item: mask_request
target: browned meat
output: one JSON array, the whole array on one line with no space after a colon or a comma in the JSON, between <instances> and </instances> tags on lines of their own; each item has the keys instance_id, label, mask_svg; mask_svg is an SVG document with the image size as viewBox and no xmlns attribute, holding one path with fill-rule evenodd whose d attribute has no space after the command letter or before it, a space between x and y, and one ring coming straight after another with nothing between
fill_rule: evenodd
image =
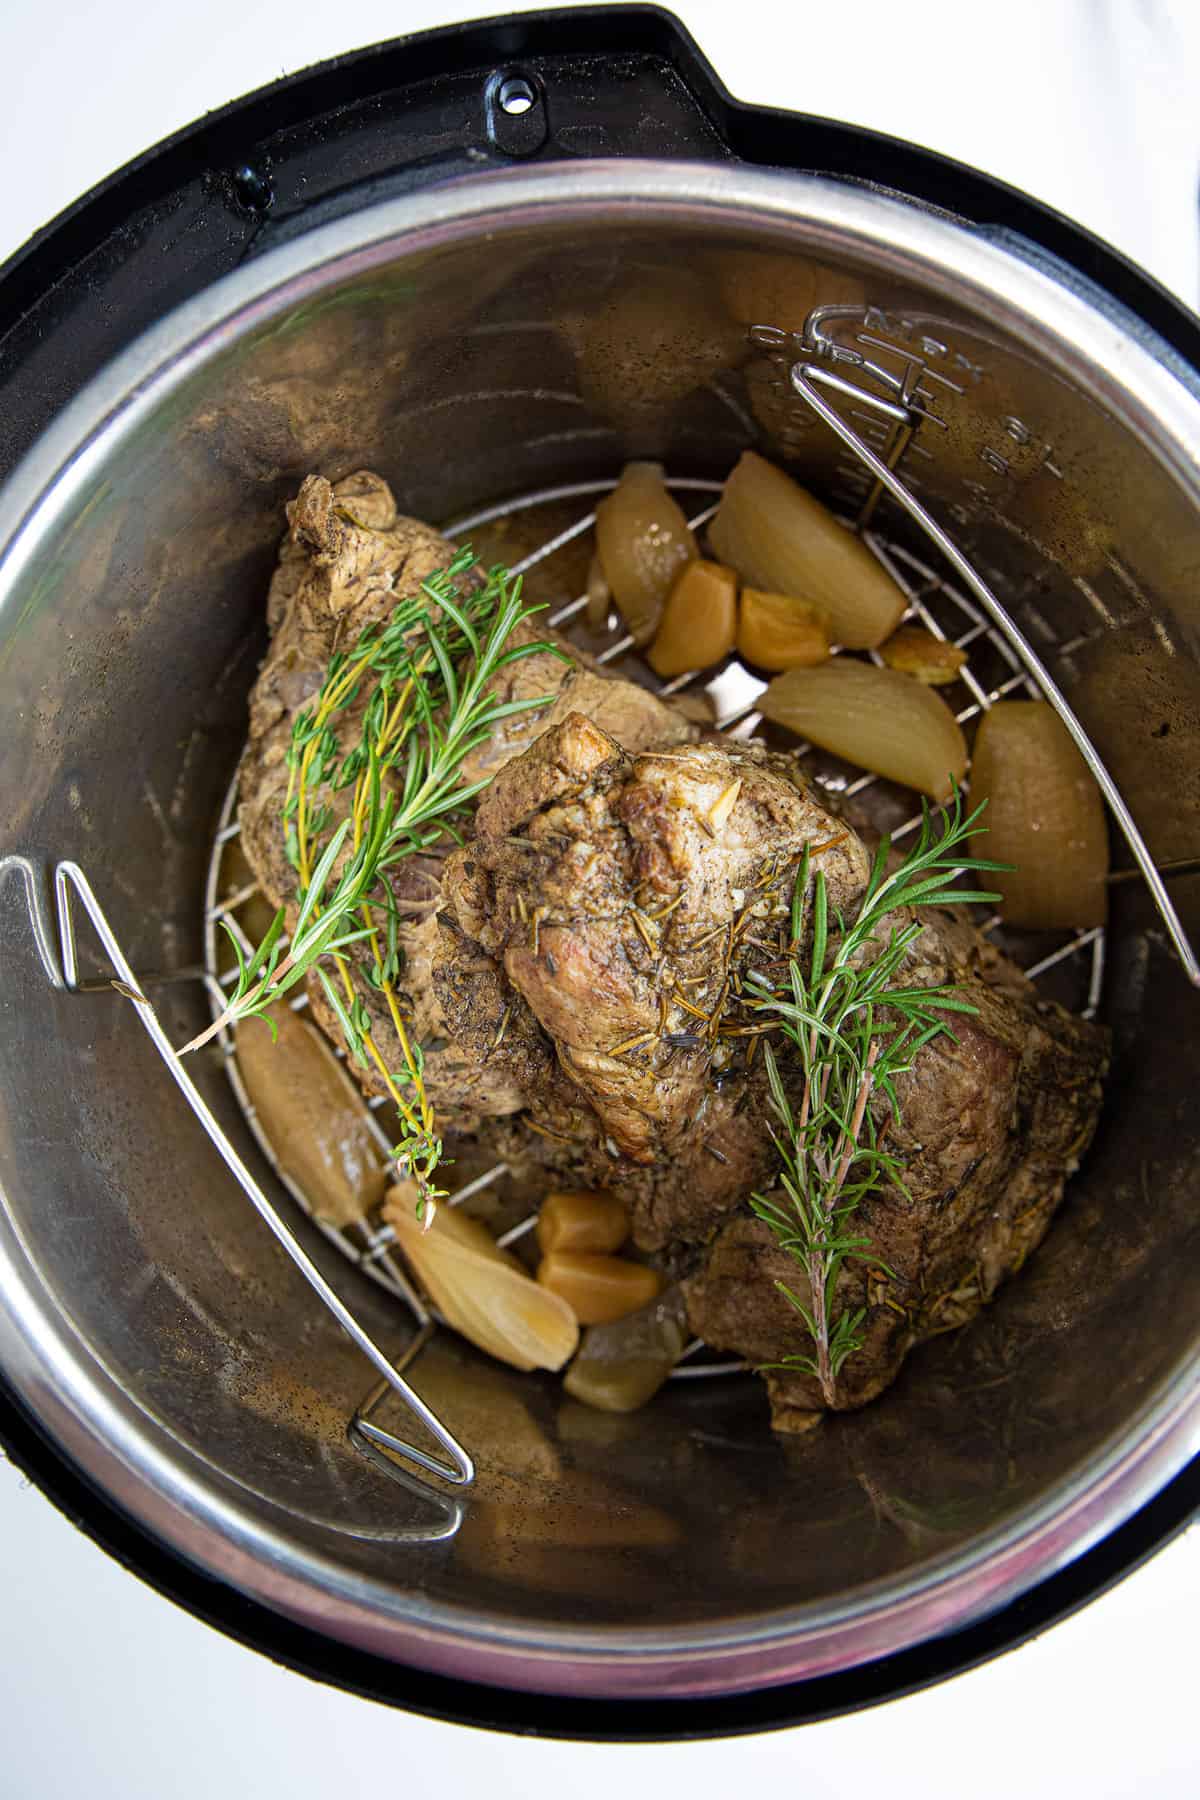
<instances>
[{"instance_id":1,"label":"browned meat","mask_svg":"<svg viewBox=\"0 0 1200 1800\"><path fill-rule=\"evenodd\" d=\"M287 510L289 527L267 603L272 642L251 696L249 737L239 773L242 844L264 892L273 905L293 905L297 878L285 855L281 816L288 775L286 757L296 713L314 699L331 654L352 644L366 627L389 617L399 602L417 593L420 583L451 560L455 547L428 526L399 515L389 486L377 475L362 471L334 484L310 475ZM431 856L402 861L392 877L393 893L412 925L402 934L405 964L402 1000L425 1052L427 1089L443 1125L473 1131L483 1119L517 1112L525 1103L524 1091L496 1067L448 1040L430 973L442 863ZM498 679L505 699L546 693L548 707L511 718L464 766L464 780L476 780L501 766L580 701L628 750L687 742L696 728L648 691L585 666L572 651L567 661L546 652L506 667ZM360 982L377 1045L389 1067L399 1066L400 1052L386 1007L368 983ZM337 1043L342 1036L319 982L308 984L315 1018ZM353 1069L367 1092L384 1091L375 1069ZM346 740L359 729L359 716L351 708L337 727ZM349 796L321 792L341 817Z\"/></svg>"},{"instance_id":2,"label":"browned meat","mask_svg":"<svg viewBox=\"0 0 1200 1800\"><path fill-rule=\"evenodd\" d=\"M645 1168L677 1163L702 1111L740 940L767 911L784 904L775 879L795 864L806 842L820 846L834 904L848 900L866 881L866 855L858 841L755 750L706 746L632 756L582 714L571 714L497 774L478 807L474 841L447 861L444 890L448 918L502 967L513 991L551 1039L559 1065L598 1120L609 1151ZM438 986L451 1031L466 1026ZM659 1207L658 1232L679 1234Z\"/></svg>"},{"instance_id":3,"label":"browned meat","mask_svg":"<svg viewBox=\"0 0 1200 1800\"><path fill-rule=\"evenodd\" d=\"M496 733L467 759L463 766L463 778L472 782L490 777L546 731L575 713L585 716L629 752L682 745L696 739L697 731L684 712L663 702L641 686L590 667L577 650L571 649L568 663L551 654L533 655L508 666L496 683L504 699L522 699L543 693L552 696L549 706L505 719ZM534 620L531 633L539 639L553 639L563 648L566 642Z\"/></svg>"},{"instance_id":4,"label":"browned meat","mask_svg":"<svg viewBox=\"0 0 1200 1800\"><path fill-rule=\"evenodd\" d=\"M329 658L337 649L351 646L364 629L389 617L399 601L416 593L421 582L450 561L454 548L427 526L398 516L390 490L380 478L364 471L332 486L326 480L309 476L287 509L289 528L268 597L269 650L251 694L249 738L239 773L239 815L244 849L269 899L276 905L291 901L297 879L285 855L281 815L288 774L286 760L295 715L310 703L320 687ZM429 880L415 877L409 900L430 899ZM346 714L343 730L358 730L357 717Z\"/></svg>"},{"instance_id":5,"label":"browned meat","mask_svg":"<svg viewBox=\"0 0 1200 1800\"><path fill-rule=\"evenodd\" d=\"M889 1147L901 1158L908 1195L890 1186L865 1200L854 1219L890 1273L858 1264L842 1273L836 1309L866 1307L865 1344L844 1366L837 1384L837 1407L859 1407L891 1383L908 1351L922 1339L967 1322L1039 1243L1097 1124L1108 1033L1039 998L1033 986L970 926L946 911L930 915L910 971L914 985L959 980L978 1014L954 1020L957 1042L945 1036L928 1046L909 1075L896 1083L901 1115L888 1125ZM759 1364L812 1351L803 1321L774 1286L780 1279L796 1287L799 1270L760 1222L743 1213L725 1222L700 1273L687 1285L691 1328L715 1347L733 1349ZM775 1371L766 1377L777 1429L802 1429L824 1403L815 1379L803 1374Z\"/></svg>"},{"instance_id":6,"label":"browned meat","mask_svg":"<svg viewBox=\"0 0 1200 1800\"><path fill-rule=\"evenodd\" d=\"M730 744L630 757L583 716L572 715L503 769L479 804L474 841L446 864L442 946L433 973L451 1034L472 1041L471 1000L445 991L466 957L496 973L485 1051L527 1092L530 1111L563 1147L543 1154L586 1180L617 1180L633 1206L639 1244L702 1264L688 1284L690 1326L711 1344L764 1364L810 1349L802 1321L774 1284L798 1282L797 1267L743 1203L772 1177L774 1162L761 1064L748 1074L738 1050L715 1088L713 1063L727 1048L711 1031L755 946L755 925L782 905L803 844L829 846L821 855L833 906L850 906L866 882L867 856L858 837L814 802L785 758ZM891 1275L853 1265L843 1274L836 1309L867 1307L866 1343L841 1371L835 1404L861 1406L891 1381L914 1343L969 1319L1040 1240L1097 1119L1107 1034L1039 998L1031 984L960 916L944 910L930 916L905 975L912 986L961 981L979 1014L955 1021L956 1037L934 1041L899 1085L900 1117L886 1122L890 1147L903 1161L908 1195L892 1187L866 1200L857 1218ZM797 1429L824 1401L807 1375L772 1371L767 1378L777 1426ZM494 1049L493 1017L501 1009L513 1034Z\"/></svg>"},{"instance_id":7,"label":"browned meat","mask_svg":"<svg viewBox=\"0 0 1200 1800\"><path fill-rule=\"evenodd\" d=\"M546 706L511 720L474 754L468 778L489 777L467 844L444 859L412 857L398 867L393 892L408 917L402 999L426 1054L426 1080L442 1126L475 1133L513 1168L617 1188L633 1209L636 1242L685 1277L691 1327L711 1344L764 1364L811 1350L802 1322L774 1285L805 1279L746 1205L775 1178L763 1062L737 1033L742 978L777 940L802 849L821 859L833 907L852 908L867 879L868 858L858 833L820 804L790 758L731 741L695 742L697 728L646 691L585 664L544 654L505 669L505 699L545 692ZM1096 1125L1107 1034L1040 999L1026 979L957 913L935 912L910 957L910 985L960 981L979 1012L927 1047L898 1088L899 1116L875 1119L903 1166L907 1192L891 1187L864 1201L856 1220L887 1268L851 1266L842 1275L834 1310L865 1308L865 1347L846 1362L830 1399L837 1408L860 1406L887 1386L915 1342L968 1320L1039 1242ZM268 612L274 639L251 702L251 732L240 775L245 850L269 898L291 905L296 879L284 855L280 819L292 718L317 690L328 657L450 559L451 547L424 525L398 517L387 485L363 473L333 487L311 476L295 501ZM829 1400L804 1373L773 1369L766 1378L778 1428L804 1429ZM389 1062L397 1048L387 1014L363 982L376 1040ZM337 1025L317 987L313 1014L336 1041Z\"/></svg>"}]
</instances>

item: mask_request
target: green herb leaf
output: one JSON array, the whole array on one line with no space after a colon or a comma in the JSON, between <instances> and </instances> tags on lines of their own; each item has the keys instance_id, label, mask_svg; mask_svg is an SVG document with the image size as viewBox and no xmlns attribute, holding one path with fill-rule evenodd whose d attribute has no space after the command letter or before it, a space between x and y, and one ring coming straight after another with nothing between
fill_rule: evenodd
<instances>
[{"instance_id":1,"label":"green herb leaf","mask_svg":"<svg viewBox=\"0 0 1200 1800\"><path fill-rule=\"evenodd\" d=\"M408 856L461 836L455 824L486 783L463 781L463 761L503 720L548 705L550 695L505 701L490 687L497 672L528 656L558 648L542 642L513 642L515 633L542 608L523 602L520 578L497 566L481 578L473 551L464 545L445 568L427 577L419 594L400 601L385 625L368 627L353 646L331 656L318 697L295 716L287 756L290 784L280 812L286 858L294 869L312 865L311 878L297 895L298 909L289 947L283 952L281 911L249 959L234 938L239 980L222 1017L185 1048L195 1049L228 1023L264 1011L315 970L355 1060L365 1065L372 1019L360 992L350 1001L328 977L333 961L375 990L390 993L400 970L399 920L387 873ZM423 1085L421 1046L411 1044L408 1067L396 1076L413 1096L411 1122L395 1155L421 1186L422 1204L441 1195L431 1182L443 1152ZM338 720L361 699L363 709L356 736L343 752ZM344 953L364 940L373 940L361 971ZM385 954L373 912L384 909ZM356 850L344 856L353 825ZM333 801L352 789L352 799Z\"/></svg>"},{"instance_id":2,"label":"green herb leaf","mask_svg":"<svg viewBox=\"0 0 1200 1800\"><path fill-rule=\"evenodd\" d=\"M791 943L786 972L776 980L754 970L744 977L745 1002L756 1016L768 1015L776 1023L778 1047L762 1040L769 1100L780 1129L773 1134L781 1165L776 1192L751 1196L751 1208L806 1277L803 1295L781 1280L774 1284L802 1318L813 1341L813 1355L791 1355L764 1367L804 1371L817 1381L827 1406L835 1403L837 1379L846 1362L863 1347L868 1308L836 1310L841 1281L848 1265L869 1266L894 1279L867 1236L853 1229L852 1218L863 1201L889 1184L907 1197L899 1158L879 1146L879 1132L869 1104L876 1094L897 1114L896 1077L911 1069L918 1054L940 1036L954 1037L948 1016L978 1010L950 984L918 988L898 984L924 924L920 917L901 921L896 914L918 906L991 902L996 895L955 885L964 872L1003 867L965 854L962 846L981 831L981 806L964 817L958 792L949 807L933 812L925 804L917 839L902 862L889 873L890 840L882 839L853 917L830 909L824 873L817 870L808 901L811 852L806 849L799 863L790 906ZM793 1104L788 1075L801 1098Z\"/></svg>"}]
</instances>

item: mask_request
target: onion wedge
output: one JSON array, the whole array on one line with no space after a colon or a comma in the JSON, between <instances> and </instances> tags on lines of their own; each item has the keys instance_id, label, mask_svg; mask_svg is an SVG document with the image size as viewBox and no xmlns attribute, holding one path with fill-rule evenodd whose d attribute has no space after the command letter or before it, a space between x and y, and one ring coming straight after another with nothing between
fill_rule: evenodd
<instances>
[{"instance_id":1,"label":"onion wedge","mask_svg":"<svg viewBox=\"0 0 1200 1800\"><path fill-rule=\"evenodd\" d=\"M652 668L664 680L694 670L706 670L723 661L733 648L737 625L737 583L734 571L704 560L693 560L684 566L669 592L656 638L646 657Z\"/></svg>"},{"instance_id":2,"label":"onion wedge","mask_svg":"<svg viewBox=\"0 0 1200 1800\"><path fill-rule=\"evenodd\" d=\"M752 451L746 451L727 480L719 509L709 528L709 538L718 559L734 568L749 587L814 603L828 612L834 641L849 649L875 648L893 632L906 608L906 598L859 537L838 523L829 510L786 475Z\"/></svg>"},{"instance_id":3,"label":"onion wedge","mask_svg":"<svg viewBox=\"0 0 1200 1800\"><path fill-rule=\"evenodd\" d=\"M818 605L786 595L766 593L747 587L741 594L737 640L738 651L745 662L768 671L779 672L792 668L814 666L828 659L830 652L830 620L828 612Z\"/></svg>"},{"instance_id":4,"label":"onion wedge","mask_svg":"<svg viewBox=\"0 0 1200 1800\"><path fill-rule=\"evenodd\" d=\"M686 1311L680 1287L676 1286L638 1311L610 1324L593 1326L584 1333L580 1349L565 1378L564 1387L573 1398L600 1410L624 1414L638 1409L657 1392L680 1357L686 1340Z\"/></svg>"},{"instance_id":5,"label":"onion wedge","mask_svg":"<svg viewBox=\"0 0 1200 1800\"><path fill-rule=\"evenodd\" d=\"M362 1094L336 1059L326 1038L284 1004L274 1009L275 1039L263 1019L247 1016L236 1027L237 1062L260 1127L269 1142L282 1172L297 1185L317 1219L339 1228L363 1219L383 1197L387 1179L383 1159L370 1131Z\"/></svg>"},{"instance_id":6,"label":"onion wedge","mask_svg":"<svg viewBox=\"0 0 1200 1800\"><path fill-rule=\"evenodd\" d=\"M649 643L658 628L666 598L681 569L698 555L696 541L683 513L665 487L661 465L645 462L627 463L616 489L596 506L596 542L603 573L630 634L639 646Z\"/></svg>"},{"instance_id":7,"label":"onion wedge","mask_svg":"<svg viewBox=\"0 0 1200 1800\"><path fill-rule=\"evenodd\" d=\"M967 768L967 750L962 730L945 702L929 687L902 673L840 656L822 666L790 670L774 678L758 702L764 716L858 766L922 792L939 802L949 799Z\"/></svg>"},{"instance_id":8,"label":"onion wedge","mask_svg":"<svg viewBox=\"0 0 1200 1800\"><path fill-rule=\"evenodd\" d=\"M1076 746L1053 708L1045 701L1001 701L986 712L975 741L970 788L972 805L987 800L988 856L1017 866L992 878L1002 897L1001 911L1008 924L1039 928L1090 928L1106 922L1109 843L1101 795Z\"/></svg>"},{"instance_id":9,"label":"onion wedge","mask_svg":"<svg viewBox=\"0 0 1200 1800\"><path fill-rule=\"evenodd\" d=\"M967 660L966 652L954 643L936 637L921 625L904 625L882 646L881 655L885 664L930 686L950 685L958 678Z\"/></svg>"},{"instance_id":10,"label":"onion wedge","mask_svg":"<svg viewBox=\"0 0 1200 1800\"><path fill-rule=\"evenodd\" d=\"M484 1224L443 1203L427 1231L416 1215L416 1190L404 1182L388 1190L383 1217L395 1227L398 1243L409 1265L448 1325L482 1350L520 1370L561 1369L576 1349L579 1333L574 1314L564 1300L532 1279L514 1257L498 1248Z\"/></svg>"}]
</instances>

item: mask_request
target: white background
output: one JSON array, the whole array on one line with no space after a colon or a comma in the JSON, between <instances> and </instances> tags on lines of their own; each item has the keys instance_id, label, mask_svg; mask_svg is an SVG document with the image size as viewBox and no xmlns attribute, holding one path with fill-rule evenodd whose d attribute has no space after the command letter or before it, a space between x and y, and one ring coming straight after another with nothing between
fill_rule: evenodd
<instances>
[{"instance_id":1,"label":"white background","mask_svg":"<svg viewBox=\"0 0 1200 1800\"><path fill-rule=\"evenodd\" d=\"M404 1716L309 1684L217 1636L123 1574L0 1460L0 1797L5 1800L64 1795L140 1800L416 1793L537 1797L569 1790L573 1800L678 1788L697 1800L740 1791L815 1799L881 1790L892 1800L1182 1797L1200 1793L1200 1750L1196 1742L1195 1621L1200 1593L1200 1533L1193 1530L1112 1594L1020 1652L935 1690L848 1720L727 1744L647 1748L579 1747L492 1737ZM960 0L857 1L852 7L815 0L677 0L677 8L733 93L746 99L827 114L919 140L1018 184L1112 240L1195 306L1200 299L1200 3L1185 0L1013 0L999 9ZM360 0L351 8L294 0L196 0L186 7L127 0L1 1L0 259L93 182L163 135L252 87L340 51L453 19L453 0Z\"/></svg>"}]
</instances>

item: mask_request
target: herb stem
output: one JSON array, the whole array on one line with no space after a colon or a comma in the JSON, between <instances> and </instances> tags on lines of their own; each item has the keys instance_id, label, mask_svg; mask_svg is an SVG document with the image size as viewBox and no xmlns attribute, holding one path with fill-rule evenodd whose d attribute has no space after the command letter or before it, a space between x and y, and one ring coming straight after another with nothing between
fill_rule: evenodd
<instances>
[{"instance_id":1,"label":"herb stem","mask_svg":"<svg viewBox=\"0 0 1200 1800\"><path fill-rule=\"evenodd\" d=\"M841 1190L858 1147L858 1141L868 1100L873 1088L873 1070L877 1061L880 1049L879 1039L874 1039L871 1043L856 1099L854 1114L849 1127L843 1135L841 1156L834 1174L831 1190L833 1198Z\"/></svg>"},{"instance_id":2,"label":"herb stem","mask_svg":"<svg viewBox=\"0 0 1200 1800\"><path fill-rule=\"evenodd\" d=\"M401 1171L419 1185L418 1210L429 1223L440 1191L432 1183L443 1150L424 1078L423 1054L406 1025L395 984L400 966L399 915L388 873L399 861L459 836L456 824L484 784L463 782L462 765L505 718L548 704L548 696L502 701L493 684L502 670L519 659L558 648L543 642L512 642L514 633L540 609L523 604L520 580L499 567L464 587L459 579L474 572L477 560L467 546L447 566L423 581L418 594L400 602L387 623L366 629L350 653L332 656L315 705L295 716L282 818L287 855L297 873L296 918L286 952L281 941L286 910L281 907L258 948L247 958L227 925L238 961L238 982L220 1016L178 1054L198 1049L227 1025L268 1010L311 971L318 974L350 1052L363 1066L374 1065L401 1118L402 1138L392 1152ZM400 1068L390 1069L372 1035L371 1019L345 953L362 943L369 959L363 973L385 1002L400 1052ZM362 692L362 726L348 749L339 739L334 722ZM334 795L352 786L347 816L334 826ZM323 965L336 964L340 995Z\"/></svg>"},{"instance_id":3,"label":"herb stem","mask_svg":"<svg viewBox=\"0 0 1200 1800\"><path fill-rule=\"evenodd\" d=\"M811 1352L786 1356L768 1367L801 1371L815 1378L826 1407L838 1405L838 1377L847 1359L863 1347L867 1307L837 1311L839 1280L849 1264L871 1264L893 1275L852 1220L864 1198L889 1186L906 1194L900 1159L882 1148L886 1127L871 1113L872 1096L883 1095L886 1120L899 1117L896 1083L932 1039L952 1032L947 1014L976 1012L951 983L924 988L903 986L903 971L924 925L921 908L993 900L993 894L956 887L961 874L1003 867L962 853L961 845L980 832L981 807L964 817L957 791L951 806L932 816L926 807L917 841L903 861L889 874L890 840L882 840L852 920L831 907L823 871L810 875L814 846L804 853L794 885L786 968L779 977L752 970L745 975L752 1011L774 1015L779 1048L763 1040L770 1104L778 1126L771 1132L781 1161L777 1193L752 1195L751 1208L805 1273L804 1294L779 1281L776 1288L801 1316L812 1343ZM794 1112L785 1073L800 1093Z\"/></svg>"}]
</instances>

